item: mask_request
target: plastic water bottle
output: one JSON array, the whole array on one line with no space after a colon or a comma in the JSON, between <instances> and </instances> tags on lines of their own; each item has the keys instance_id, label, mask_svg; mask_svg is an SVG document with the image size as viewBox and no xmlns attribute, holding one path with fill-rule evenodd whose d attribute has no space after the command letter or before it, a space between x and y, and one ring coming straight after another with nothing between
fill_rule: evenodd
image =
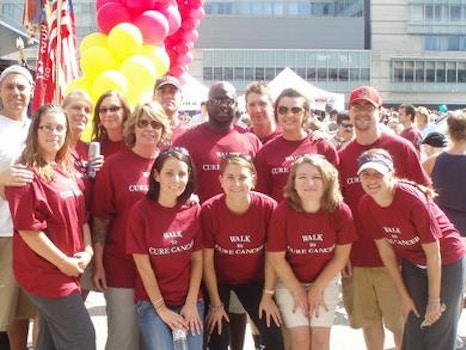
<instances>
[{"instance_id":1,"label":"plastic water bottle","mask_svg":"<svg viewBox=\"0 0 466 350\"><path fill-rule=\"evenodd\" d=\"M176 329L172 332L173 338L173 342L174 350L188 350L187 337L187 336L186 332L182 329Z\"/></svg>"}]
</instances>

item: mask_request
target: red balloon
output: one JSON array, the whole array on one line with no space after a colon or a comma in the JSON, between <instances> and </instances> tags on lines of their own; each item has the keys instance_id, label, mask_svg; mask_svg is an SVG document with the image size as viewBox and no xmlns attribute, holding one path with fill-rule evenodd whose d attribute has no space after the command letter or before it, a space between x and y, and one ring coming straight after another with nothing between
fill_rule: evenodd
<instances>
[{"instance_id":1,"label":"red balloon","mask_svg":"<svg viewBox=\"0 0 466 350\"><path fill-rule=\"evenodd\" d=\"M95 7L97 11L104 5L108 3L120 3L121 5L121 1L119 0L96 0ZM121 0L123 1L125 0ZM123 3L122 5L124 5Z\"/></svg>"},{"instance_id":2,"label":"red balloon","mask_svg":"<svg viewBox=\"0 0 466 350\"><path fill-rule=\"evenodd\" d=\"M196 9L191 10L190 16L191 18L200 20L204 18L205 16L205 11L203 7L200 7Z\"/></svg>"},{"instance_id":3,"label":"red balloon","mask_svg":"<svg viewBox=\"0 0 466 350\"><path fill-rule=\"evenodd\" d=\"M168 21L169 27L169 35L173 34L180 28L181 24L181 16L178 10L178 8L176 4L174 5L172 4L167 7L161 8L159 11L165 16Z\"/></svg>"},{"instance_id":4,"label":"red balloon","mask_svg":"<svg viewBox=\"0 0 466 350\"><path fill-rule=\"evenodd\" d=\"M139 28L143 36L145 44L156 45L164 41L168 34L169 27L168 22L165 16L159 12L153 10L146 11L134 20L134 24Z\"/></svg>"},{"instance_id":5,"label":"red balloon","mask_svg":"<svg viewBox=\"0 0 466 350\"><path fill-rule=\"evenodd\" d=\"M199 34L197 30L195 29L193 30L184 32L182 36L184 41L189 42L196 42L199 38Z\"/></svg>"},{"instance_id":6,"label":"red balloon","mask_svg":"<svg viewBox=\"0 0 466 350\"><path fill-rule=\"evenodd\" d=\"M105 34L108 34L113 27L118 24L131 21L131 17L125 7L118 2L108 2L100 7L97 13L97 25L100 31Z\"/></svg>"}]
</instances>

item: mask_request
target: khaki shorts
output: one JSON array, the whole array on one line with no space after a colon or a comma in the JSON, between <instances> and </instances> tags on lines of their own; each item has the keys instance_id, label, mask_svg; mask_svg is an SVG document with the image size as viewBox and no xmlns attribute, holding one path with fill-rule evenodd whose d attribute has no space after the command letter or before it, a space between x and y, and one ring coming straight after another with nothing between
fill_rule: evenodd
<instances>
[{"instance_id":1,"label":"khaki shorts","mask_svg":"<svg viewBox=\"0 0 466 350\"><path fill-rule=\"evenodd\" d=\"M304 316L303 311L299 308L293 313L294 299L290 291L282 281L278 282L275 288L275 300L281 312L284 322L286 328L290 328L303 326L312 327L330 327L333 325L335 316L336 306L339 300L339 276L332 280L324 290L323 294L324 300L327 310L323 307L319 307L319 317L313 317L310 319ZM304 284L307 291L312 284Z\"/></svg>"},{"instance_id":2,"label":"khaki shorts","mask_svg":"<svg viewBox=\"0 0 466 350\"><path fill-rule=\"evenodd\" d=\"M346 310L348 314L351 328L363 328L382 321L390 331L401 334L403 327L403 323L401 313L400 296L388 272L385 267L353 267L353 274L351 278L343 278L343 297Z\"/></svg>"},{"instance_id":3,"label":"khaki shorts","mask_svg":"<svg viewBox=\"0 0 466 350\"><path fill-rule=\"evenodd\" d=\"M19 286L14 276L12 266L12 237L0 237L0 331L7 331L8 327L12 320L17 319L27 319L35 317L36 310L35 306L29 298Z\"/></svg>"}]
</instances>

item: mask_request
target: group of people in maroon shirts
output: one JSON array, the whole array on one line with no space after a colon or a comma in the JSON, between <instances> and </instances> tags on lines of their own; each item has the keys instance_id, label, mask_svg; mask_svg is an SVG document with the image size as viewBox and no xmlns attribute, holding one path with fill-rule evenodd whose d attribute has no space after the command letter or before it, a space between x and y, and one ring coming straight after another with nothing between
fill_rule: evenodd
<instances>
[{"instance_id":1,"label":"group of people in maroon shirts","mask_svg":"<svg viewBox=\"0 0 466 350\"><path fill-rule=\"evenodd\" d=\"M273 101L265 83L253 83L246 93L246 104L254 124L249 132L234 126L237 99L234 87L225 81L212 84L207 101L208 121L186 131L176 118L181 88L175 77L163 77L155 84L154 101L141 104L131 113L125 99L116 92L109 92L98 99L94 114L94 139L102 143L102 155L89 160L86 144L79 140L90 115L91 101L82 90L71 92L64 100L63 107L44 105L33 115L24 151L18 161L33 172L30 184L5 187L14 223L13 267L17 281L39 310L38 349L95 349L95 333L79 290L97 289L105 294L108 323L107 349L173 349L172 331L185 331L189 349L228 349L230 338L228 305L233 291L259 332L262 345L267 349L330 349L330 333L340 295L339 282L342 274L344 299L351 327L363 328L367 349L383 349L384 325L394 333L397 349L454 349L464 280L464 257L466 250L458 231L433 201L433 192L413 146L407 140L381 131L377 124L382 101L376 89L364 85L351 92L348 109L356 134L354 140L337 152L330 142L303 128L311 112L310 101L296 89L286 89ZM99 170L95 179L87 177L89 165Z\"/></svg>"}]
</instances>

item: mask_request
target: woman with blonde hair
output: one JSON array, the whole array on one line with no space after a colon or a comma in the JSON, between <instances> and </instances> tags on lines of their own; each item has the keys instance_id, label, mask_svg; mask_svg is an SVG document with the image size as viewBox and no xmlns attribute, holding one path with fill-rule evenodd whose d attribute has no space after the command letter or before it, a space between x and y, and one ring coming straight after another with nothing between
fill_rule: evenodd
<instances>
[{"instance_id":1,"label":"woman with blonde hair","mask_svg":"<svg viewBox=\"0 0 466 350\"><path fill-rule=\"evenodd\" d=\"M15 233L13 239L13 268L18 282L38 308L40 325L37 345L37 349L95 349L95 332L88 312L80 295L80 276L93 257L93 253L83 192L84 186L75 170L71 156L71 132L66 114L61 107L54 105L44 105L38 109L33 117L23 153L19 161L35 174L32 183L19 187L6 187L6 195L11 209Z\"/></svg>"},{"instance_id":2,"label":"woman with blonde hair","mask_svg":"<svg viewBox=\"0 0 466 350\"><path fill-rule=\"evenodd\" d=\"M134 308L134 285L137 273L132 256L126 253L126 228L130 207L145 195L148 190L148 180L153 162L160 153L160 143L169 136L169 122L161 106L155 101L138 106L125 125L124 138L129 148L122 150L106 160L95 181L92 214L94 215L93 238L95 253L93 277L93 282L97 289L103 291L106 299L108 324L108 335L106 349L134 350L138 348L139 340L139 334L136 314Z\"/></svg>"},{"instance_id":3,"label":"woman with blonde hair","mask_svg":"<svg viewBox=\"0 0 466 350\"><path fill-rule=\"evenodd\" d=\"M348 206L343 202L339 187L337 169L322 156L308 154L300 157L292 164L284 192L285 199L278 206L272 216L269 227L267 248L270 261L279 279L275 287L275 296L289 335L292 350L311 349L329 350L330 346L330 330L333 323L339 292L338 281L341 271L348 261L352 242L357 239L351 212Z\"/></svg>"}]
</instances>

